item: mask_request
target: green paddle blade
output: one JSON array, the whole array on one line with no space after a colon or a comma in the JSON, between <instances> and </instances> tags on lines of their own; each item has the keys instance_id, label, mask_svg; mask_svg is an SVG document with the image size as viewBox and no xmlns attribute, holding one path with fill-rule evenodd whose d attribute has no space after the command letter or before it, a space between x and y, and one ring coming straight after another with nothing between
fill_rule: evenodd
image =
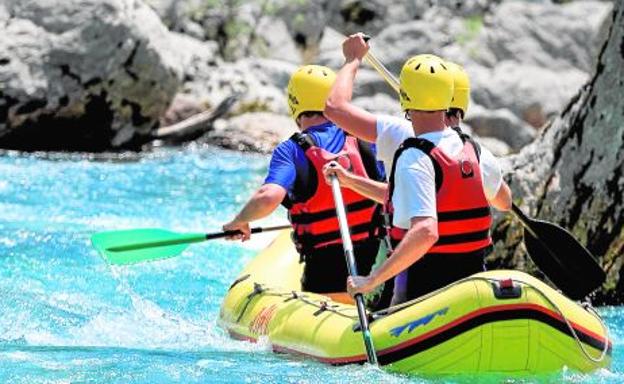
<instances>
[{"instance_id":1,"label":"green paddle blade","mask_svg":"<svg viewBox=\"0 0 624 384\"><path fill-rule=\"evenodd\" d=\"M157 260L168 258L176 256L186 249L189 243L204 241L206 240L206 235L202 233L194 233L182 234L160 229L132 229L130 230L107 231L94 234L91 238L92 244L100 253L109 264L116 265L124 265Z\"/></svg>"}]
</instances>

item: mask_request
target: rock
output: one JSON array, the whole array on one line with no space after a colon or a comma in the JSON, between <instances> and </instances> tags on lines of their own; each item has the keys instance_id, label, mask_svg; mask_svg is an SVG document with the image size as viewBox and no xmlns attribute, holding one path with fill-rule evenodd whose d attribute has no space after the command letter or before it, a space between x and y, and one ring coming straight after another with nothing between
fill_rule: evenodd
<instances>
[{"instance_id":1,"label":"rock","mask_svg":"<svg viewBox=\"0 0 624 384\"><path fill-rule=\"evenodd\" d=\"M160 120L160 126L169 126L206 110L206 106L197 100L198 99L187 94L177 94Z\"/></svg>"},{"instance_id":2,"label":"rock","mask_svg":"<svg viewBox=\"0 0 624 384\"><path fill-rule=\"evenodd\" d=\"M411 56L423 53L437 52L440 54L440 48L449 44L452 42L452 37L448 33L448 20L439 17L429 20L417 20L388 26L379 35L374 37L370 42L371 48L379 59L394 73L398 74L405 61Z\"/></svg>"},{"instance_id":3,"label":"rock","mask_svg":"<svg viewBox=\"0 0 624 384\"><path fill-rule=\"evenodd\" d=\"M171 45L174 47L176 56L182 65L182 79L183 83L187 83L191 82L205 74L217 70L218 66L223 64L223 60L219 56L217 43L209 41L205 42L181 33L171 32L168 37Z\"/></svg>"},{"instance_id":4,"label":"rock","mask_svg":"<svg viewBox=\"0 0 624 384\"><path fill-rule=\"evenodd\" d=\"M503 142L516 151L531 142L536 137L536 131L526 123L520 119L507 109L488 110L478 105L472 105L469 110L464 121L466 124L470 125L474 133L481 137L490 137L498 139Z\"/></svg>"},{"instance_id":5,"label":"rock","mask_svg":"<svg viewBox=\"0 0 624 384\"><path fill-rule=\"evenodd\" d=\"M260 57L268 58L298 64L302 64L302 51L297 46L289 31L288 27L285 21L280 19L265 17L260 22L259 30L262 31L261 37L261 41L252 51Z\"/></svg>"},{"instance_id":6,"label":"rock","mask_svg":"<svg viewBox=\"0 0 624 384\"><path fill-rule=\"evenodd\" d=\"M232 113L237 114L262 111L286 114L287 110L285 91L289 78L298 66L292 63L277 60L252 58L238 61L234 63L226 62L218 57L216 42L203 42L191 37L173 32L172 37L175 43L177 55L183 64L183 84L181 92L188 97L194 98L196 103L204 105L208 108L212 108L229 96L236 94L240 94L239 102Z\"/></svg>"},{"instance_id":7,"label":"rock","mask_svg":"<svg viewBox=\"0 0 624 384\"><path fill-rule=\"evenodd\" d=\"M476 1L470 2L448 1L437 1L433 7L419 11L421 19L390 25L371 40L371 47L392 72L398 73L408 56L426 52L432 52L464 65L472 77L473 99L488 109L506 108L535 127L540 127L560 111L588 78L588 71L595 55L595 42L600 33L602 23L611 6L608 2L581 1L563 5L555 5L548 2L518 2Z\"/></svg>"},{"instance_id":8,"label":"rock","mask_svg":"<svg viewBox=\"0 0 624 384\"><path fill-rule=\"evenodd\" d=\"M319 50L319 44L322 38L324 29L329 19L329 15L333 13L335 9L336 3L329 0L309 0L305 1L287 1L283 2L277 13L278 17L285 21L291 37L302 52L302 62L307 63L315 62L318 56Z\"/></svg>"},{"instance_id":9,"label":"rock","mask_svg":"<svg viewBox=\"0 0 624 384\"><path fill-rule=\"evenodd\" d=\"M236 150L269 153L274 149L277 144L289 137L298 130L296 124L290 117L270 113L256 112L235 117L228 120L220 120L215 123L215 129L207 134L203 139L203 141L223 147Z\"/></svg>"},{"instance_id":10,"label":"rock","mask_svg":"<svg viewBox=\"0 0 624 384\"><path fill-rule=\"evenodd\" d=\"M33 0L12 0L2 3L10 17L4 21L3 37L0 41L0 84L0 147L33 150L43 149L100 151L111 148L136 148L136 143L154 127L177 91L181 75L181 66L168 37L168 31L151 9L138 0L50 0L44 3Z\"/></svg>"},{"instance_id":11,"label":"rock","mask_svg":"<svg viewBox=\"0 0 624 384\"><path fill-rule=\"evenodd\" d=\"M559 112L578 91L581 86L587 81L588 75L579 69L573 68L555 70L534 65L509 61L505 61L498 64L495 68L491 69L471 65L466 68L471 78L471 96L474 101L486 108L491 109L507 108L516 115L536 128L540 127Z\"/></svg>"},{"instance_id":12,"label":"rock","mask_svg":"<svg viewBox=\"0 0 624 384\"><path fill-rule=\"evenodd\" d=\"M185 83L183 87L185 93L210 106L215 106L227 97L236 94L240 94L239 101L231 113L236 115L249 112L270 112L287 115L287 106L285 88L291 73L295 70L296 66L285 62L279 63L270 60L260 59L251 59L232 63L222 63L210 70L197 72L193 80Z\"/></svg>"},{"instance_id":13,"label":"rock","mask_svg":"<svg viewBox=\"0 0 624 384\"><path fill-rule=\"evenodd\" d=\"M392 97L385 94L378 93L373 96L367 96L355 98L353 101L354 104L374 114L386 114L398 116L402 116L403 114L397 97Z\"/></svg>"},{"instance_id":14,"label":"rock","mask_svg":"<svg viewBox=\"0 0 624 384\"><path fill-rule=\"evenodd\" d=\"M576 1L560 5L556 5L549 2L514 2L503 2L481 21L484 27L472 43L466 44L466 49L473 52L473 58L483 65L491 67L502 61L510 60L528 65L548 69L554 72L575 68L588 73L593 67L600 36L601 26L612 6L609 2L595 1Z\"/></svg>"},{"instance_id":15,"label":"rock","mask_svg":"<svg viewBox=\"0 0 624 384\"><path fill-rule=\"evenodd\" d=\"M343 34L332 28L326 27L323 32L323 36L319 44L319 53L317 61L318 65L324 65L336 70L340 68L344 62L344 58L342 52L342 44L345 38Z\"/></svg>"},{"instance_id":16,"label":"rock","mask_svg":"<svg viewBox=\"0 0 624 384\"><path fill-rule=\"evenodd\" d=\"M624 294L624 202L624 97L624 56L621 51L624 38L624 3L616 2L612 13L614 21L600 52L597 64L591 79L553 122L541 132L539 138L510 159L511 167L507 178L513 191L515 199L529 215L556 223L567 229L598 258L599 263L607 274L607 280L592 299L599 304L621 305ZM495 226L497 263L501 268L522 264L526 259L526 254L521 244L521 229L517 226L510 227L509 222L501 221Z\"/></svg>"},{"instance_id":17,"label":"rock","mask_svg":"<svg viewBox=\"0 0 624 384\"><path fill-rule=\"evenodd\" d=\"M373 69L366 64L358 70L354 87L354 96L357 97L359 96L374 95L382 93L398 100L397 94L391 86L385 82L385 80Z\"/></svg>"},{"instance_id":18,"label":"rock","mask_svg":"<svg viewBox=\"0 0 624 384\"><path fill-rule=\"evenodd\" d=\"M165 25L172 31L178 32L204 41L207 37L206 31L204 30L202 17L209 9L203 0L143 0L154 9L160 17Z\"/></svg>"},{"instance_id":19,"label":"rock","mask_svg":"<svg viewBox=\"0 0 624 384\"><path fill-rule=\"evenodd\" d=\"M253 58L242 61L242 64L247 65L250 69L251 73L258 76L263 81L285 92L286 89L291 76L299 67L299 65L278 60L270 59Z\"/></svg>"},{"instance_id":20,"label":"rock","mask_svg":"<svg viewBox=\"0 0 624 384\"><path fill-rule=\"evenodd\" d=\"M489 150L493 154L498 157L506 156L511 153L511 147L503 141L493 137L478 137L477 139L478 143Z\"/></svg>"},{"instance_id":21,"label":"rock","mask_svg":"<svg viewBox=\"0 0 624 384\"><path fill-rule=\"evenodd\" d=\"M346 34L350 34L363 31L375 36L385 28L392 25L420 19L430 20L443 13L447 21L453 17L467 17L484 14L501 1L493 0L451 0L390 2L382 0L343 0L335 2L334 11L330 13L329 25Z\"/></svg>"},{"instance_id":22,"label":"rock","mask_svg":"<svg viewBox=\"0 0 624 384\"><path fill-rule=\"evenodd\" d=\"M385 27L396 23L403 22L416 18L419 10L417 2L394 2L390 5L387 1L381 0L343 0L335 2L334 11L330 13L329 25L347 34L350 34L363 31L374 36Z\"/></svg>"}]
</instances>

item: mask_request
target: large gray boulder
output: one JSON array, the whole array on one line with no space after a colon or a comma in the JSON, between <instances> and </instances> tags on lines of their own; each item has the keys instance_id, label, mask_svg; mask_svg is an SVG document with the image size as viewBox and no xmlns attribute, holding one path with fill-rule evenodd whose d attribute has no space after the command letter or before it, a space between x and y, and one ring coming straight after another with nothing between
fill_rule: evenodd
<instances>
[{"instance_id":1,"label":"large gray boulder","mask_svg":"<svg viewBox=\"0 0 624 384\"><path fill-rule=\"evenodd\" d=\"M558 72L571 68L577 68L588 73L593 67L597 50L603 37L601 27L613 7L609 2L597 1L576 1L565 4L553 4L549 2L528 2L508 1L501 4L483 18L483 28L472 42L466 42L466 49L473 52L472 57L479 63L491 68L501 61L509 60Z\"/></svg>"},{"instance_id":2,"label":"large gray boulder","mask_svg":"<svg viewBox=\"0 0 624 384\"><path fill-rule=\"evenodd\" d=\"M354 104L372 113L379 114L385 114L399 116L403 115L398 98L399 97L392 97L386 94L378 93L373 96L364 96L353 99Z\"/></svg>"},{"instance_id":3,"label":"large gray boulder","mask_svg":"<svg viewBox=\"0 0 624 384\"><path fill-rule=\"evenodd\" d=\"M330 13L329 25L347 34L364 31L370 34L376 35L384 29L395 24L421 19L430 20L436 15L443 14L447 21L452 17L469 17L486 13L501 0L446 0L424 1L397 1L375 0L340 0L331 2L333 12Z\"/></svg>"},{"instance_id":4,"label":"large gray boulder","mask_svg":"<svg viewBox=\"0 0 624 384\"><path fill-rule=\"evenodd\" d=\"M7 0L0 4L0 22L3 26L3 37L0 42L0 147L27 149L60 149L100 151L110 148L127 148L135 146L157 123L180 85L181 65L170 43L167 30L153 11L139 0L49 0L44 2L33 0Z\"/></svg>"},{"instance_id":5,"label":"large gray boulder","mask_svg":"<svg viewBox=\"0 0 624 384\"><path fill-rule=\"evenodd\" d=\"M195 98L201 103L209 107L214 107L226 98L233 95L238 95L238 102L231 113L236 114L251 112L269 112L286 115L288 113L285 90L290 76L298 66L290 63L267 59L252 59L242 60L235 63L219 62L213 66L207 65L196 57L191 60L199 64L193 72L187 72L185 76L189 80L184 82L181 92Z\"/></svg>"},{"instance_id":6,"label":"large gray boulder","mask_svg":"<svg viewBox=\"0 0 624 384\"><path fill-rule=\"evenodd\" d=\"M398 73L407 57L418 54L432 52L450 60L464 64L472 79L473 100L489 109L508 108L519 118L536 127L542 126L565 106L569 100L586 81L595 56L596 42L603 33L603 23L611 8L611 3L596 1L579 1L561 5L555 5L548 1L525 2L521 1L508 2L484 1L461 2L448 0L437 2L421 13L419 19L391 25L381 31L371 42L371 47L392 72Z\"/></svg>"},{"instance_id":7,"label":"large gray boulder","mask_svg":"<svg viewBox=\"0 0 624 384\"><path fill-rule=\"evenodd\" d=\"M567 104L570 99L588 79L588 74L579 69L569 67L556 70L527 63L521 63L514 61L504 61L491 69L474 65L467 66L467 71L471 74L472 99L477 103L489 109L497 109L504 108L510 110L518 117L536 128L540 127L557 114Z\"/></svg>"},{"instance_id":8,"label":"large gray boulder","mask_svg":"<svg viewBox=\"0 0 624 384\"><path fill-rule=\"evenodd\" d=\"M265 153L269 153L274 149L277 144L286 139L298 130L296 125L292 118L281 115L263 112L256 112L234 117L228 120L220 120L215 123L215 128L206 135L203 140L209 143L236 150Z\"/></svg>"},{"instance_id":9,"label":"large gray boulder","mask_svg":"<svg viewBox=\"0 0 624 384\"><path fill-rule=\"evenodd\" d=\"M518 151L524 146L530 143L536 136L536 130L520 119L507 109L488 110L480 106L476 105L471 107L464 121L472 128L473 132L480 136L496 138L507 144L513 150Z\"/></svg>"},{"instance_id":10,"label":"large gray boulder","mask_svg":"<svg viewBox=\"0 0 624 384\"><path fill-rule=\"evenodd\" d=\"M600 53L590 81L531 145L524 148L520 154L510 158L508 178L516 200L529 215L556 223L567 229L594 254L607 274L607 281L593 299L601 304L621 305L624 297L624 167L624 78L624 57L622 45L624 38L624 2L617 1L612 13L614 22L604 43L600 45ZM492 255L497 258L496 265L505 268L525 264L526 254L521 245L521 225L510 226L509 220L501 220L493 232L496 236L496 248Z\"/></svg>"}]
</instances>

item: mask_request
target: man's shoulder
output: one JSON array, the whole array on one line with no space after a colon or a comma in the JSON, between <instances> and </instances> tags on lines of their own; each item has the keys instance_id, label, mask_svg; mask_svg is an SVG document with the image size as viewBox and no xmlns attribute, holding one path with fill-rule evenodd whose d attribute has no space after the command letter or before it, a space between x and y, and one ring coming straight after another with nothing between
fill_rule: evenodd
<instances>
[{"instance_id":1,"label":"man's shoulder","mask_svg":"<svg viewBox=\"0 0 624 384\"><path fill-rule=\"evenodd\" d=\"M400 156L397 161L397 170L401 169L402 170L410 169L417 170L426 170L433 169L433 165L430 158L423 151L418 148L414 147L410 147L403 150Z\"/></svg>"},{"instance_id":2,"label":"man's shoulder","mask_svg":"<svg viewBox=\"0 0 624 384\"><path fill-rule=\"evenodd\" d=\"M298 146L292 138L292 135L278 144L274 149L272 155L274 157L292 157L295 155Z\"/></svg>"},{"instance_id":3,"label":"man's shoulder","mask_svg":"<svg viewBox=\"0 0 624 384\"><path fill-rule=\"evenodd\" d=\"M376 115L377 129L380 130L406 131L412 133L412 128L411 123L403 118L396 116L382 114Z\"/></svg>"}]
</instances>

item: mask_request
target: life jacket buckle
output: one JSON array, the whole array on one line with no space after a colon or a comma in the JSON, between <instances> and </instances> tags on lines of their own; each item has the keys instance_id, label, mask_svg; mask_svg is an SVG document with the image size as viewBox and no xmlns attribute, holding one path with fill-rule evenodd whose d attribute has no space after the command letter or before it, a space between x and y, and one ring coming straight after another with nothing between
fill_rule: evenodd
<instances>
[{"instance_id":1,"label":"life jacket buckle","mask_svg":"<svg viewBox=\"0 0 624 384\"><path fill-rule=\"evenodd\" d=\"M340 154L333 159L341 166L348 171L351 172L353 171L353 165L349 156L347 153L342 153L344 154Z\"/></svg>"}]
</instances>

